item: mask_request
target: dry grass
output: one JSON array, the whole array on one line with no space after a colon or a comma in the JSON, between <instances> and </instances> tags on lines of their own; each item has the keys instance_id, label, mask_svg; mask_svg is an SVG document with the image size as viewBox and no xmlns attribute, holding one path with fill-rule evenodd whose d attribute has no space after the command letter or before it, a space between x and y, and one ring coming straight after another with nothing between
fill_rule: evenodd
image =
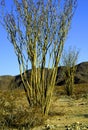
<instances>
[{"instance_id":1,"label":"dry grass","mask_svg":"<svg viewBox=\"0 0 88 130\"><path fill-rule=\"evenodd\" d=\"M88 84L86 83L84 84L76 84L74 90L75 95L81 94L79 95L84 94L88 94Z\"/></svg>"},{"instance_id":2,"label":"dry grass","mask_svg":"<svg viewBox=\"0 0 88 130\"><path fill-rule=\"evenodd\" d=\"M88 94L88 84L86 83L84 84L75 84L73 90L74 88L73 93L73 95L77 97L79 96L80 98L83 94L84 95ZM64 88L64 86L56 86L55 91L54 89L54 93L56 96L65 95L66 95Z\"/></svg>"},{"instance_id":3,"label":"dry grass","mask_svg":"<svg viewBox=\"0 0 88 130\"><path fill-rule=\"evenodd\" d=\"M4 128L3 129L3 130L7 129L10 130L8 129L12 129L14 128L19 130L20 129L25 129L25 130L38 125L43 124L44 118L40 112L41 111L37 108L30 108L28 104L26 99L25 94L23 91L24 90L16 90L12 91L8 90L10 91L0 91L0 129Z\"/></svg>"},{"instance_id":4,"label":"dry grass","mask_svg":"<svg viewBox=\"0 0 88 130\"><path fill-rule=\"evenodd\" d=\"M30 108L26 99L26 97L24 91L19 89L20 90L14 89L16 90L10 90L6 91L2 90L2 92L0 89L0 129L3 130L7 130L5 129L12 130L28 130L31 128L29 127L33 127L37 126L42 125L47 118L43 117L44 116L40 113L40 109L38 108ZM64 115L66 115L65 111L69 111L70 110L65 110L64 112L64 108L63 105L66 105L64 104L60 104L63 106L58 105L58 103L54 101L57 101L55 100L62 96L66 96L64 91L64 87L58 86L57 86L54 92L53 100L51 108L49 114L49 118L53 118L55 116L60 116L64 117ZM76 97L74 98L77 98L75 99L83 97L87 98L88 96L88 84L79 84L74 86L74 92L72 98ZM71 103L70 105L72 105ZM61 108L61 112L60 110ZM63 112L62 110L63 108Z\"/></svg>"}]
</instances>

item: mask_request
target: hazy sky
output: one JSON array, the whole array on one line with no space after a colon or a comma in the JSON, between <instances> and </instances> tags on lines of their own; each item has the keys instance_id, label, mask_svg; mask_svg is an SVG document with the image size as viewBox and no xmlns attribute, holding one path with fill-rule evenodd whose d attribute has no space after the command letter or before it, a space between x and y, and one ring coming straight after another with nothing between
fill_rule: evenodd
<instances>
[{"instance_id":1,"label":"hazy sky","mask_svg":"<svg viewBox=\"0 0 88 130\"><path fill-rule=\"evenodd\" d=\"M74 47L80 50L79 54L78 63L85 62L83 61L88 61L88 0L78 0L78 5L77 9L75 13L75 15L72 22L71 28L69 32L69 33L65 46L65 48L68 48L70 46ZM16 58L13 47L11 43L7 40L7 36L5 31L0 25L0 75L15 75L19 74L19 68L17 60L17 56Z\"/></svg>"}]
</instances>

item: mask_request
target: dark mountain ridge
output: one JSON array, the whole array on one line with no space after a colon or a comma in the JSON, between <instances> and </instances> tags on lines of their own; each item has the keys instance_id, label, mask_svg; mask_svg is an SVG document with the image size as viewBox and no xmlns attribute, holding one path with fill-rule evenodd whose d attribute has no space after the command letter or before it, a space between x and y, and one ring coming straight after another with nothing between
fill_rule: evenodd
<instances>
[{"instance_id":1,"label":"dark mountain ridge","mask_svg":"<svg viewBox=\"0 0 88 130\"><path fill-rule=\"evenodd\" d=\"M23 86L20 75L12 76L6 75L4 76L0 76L0 89L12 89L19 88L23 88ZM75 76L75 84L84 83L88 83L88 62L83 62L75 66L77 67L77 68ZM60 85L60 86L64 84L64 81L62 73L63 73L64 68L65 67L61 66L59 67L58 68L58 69L56 81L56 85ZM30 74L30 71L32 70L27 71L28 74Z\"/></svg>"}]
</instances>

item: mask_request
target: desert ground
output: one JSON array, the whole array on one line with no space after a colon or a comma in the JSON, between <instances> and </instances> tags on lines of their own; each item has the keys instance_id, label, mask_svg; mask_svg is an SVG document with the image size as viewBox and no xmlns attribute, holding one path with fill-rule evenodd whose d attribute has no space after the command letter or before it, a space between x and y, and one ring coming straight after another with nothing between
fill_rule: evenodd
<instances>
[{"instance_id":1,"label":"desert ground","mask_svg":"<svg viewBox=\"0 0 88 130\"><path fill-rule=\"evenodd\" d=\"M75 85L73 94L72 96L68 96L65 94L64 87L62 86L56 86L54 92L51 103L49 114L47 117L43 117L40 113L38 108L36 108L30 109L23 89L5 90L0 90L0 130L87 130L88 128L88 84L78 84L76 85Z\"/></svg>"}]
</instances>

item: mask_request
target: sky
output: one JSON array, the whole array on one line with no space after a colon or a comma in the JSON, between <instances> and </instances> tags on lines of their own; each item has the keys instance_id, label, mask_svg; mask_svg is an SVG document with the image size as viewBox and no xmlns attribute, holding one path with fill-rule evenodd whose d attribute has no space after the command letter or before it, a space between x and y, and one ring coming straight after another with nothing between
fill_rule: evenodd
<instances>
[{"instance_id":1,"label":"sky","mask_svg":"<svg viewBox=\"0 0 88 130\"><path fill-rule=\"evenodd\" d=\"M71 28L68 35L67 39L65 43L65 48L69 48L69 46L75 47L75 48L80 51L79 52L78 63L84 62L88 61L88 0L78 0L78 5L74 16L73 19L71 26ZM2 27L0 24L0 76L5 75L11 75L13 76L19 74L19 68L17 58L14 52L14 49L11 43L8 41L6 32Z\"/></svg>"}]
</instances>

